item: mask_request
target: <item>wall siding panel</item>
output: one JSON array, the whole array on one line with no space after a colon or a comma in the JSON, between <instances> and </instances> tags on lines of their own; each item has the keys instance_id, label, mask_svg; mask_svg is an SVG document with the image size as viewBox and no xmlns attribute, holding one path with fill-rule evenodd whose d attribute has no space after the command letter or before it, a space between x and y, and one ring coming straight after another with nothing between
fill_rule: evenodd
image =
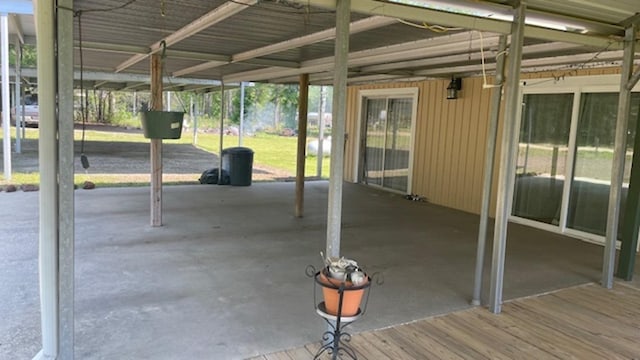
<instances>
[{"instance_id":1,"label":"wall siding panel","mask_svg":"<svg viewBox=\"0 0 640 360\"><path fill-rule=\"evenodd\" d=\"M410 87L419 89L414 144L412 192L425 197L432 203L472 213L479 213L482 195L485 153L487 148L488 126L492 93L492 89L483 89L483 79L479 77L463 78L462 90L457 100L446 100L446 89L449 79L375 84L348 87L347 132L349 136L346 146L345 159L345 180L355 182L358 178L354 170L356 157L359 149L357 138L359 122L358 113L360 90L401 88ZM569 72L555 71L522 74L522 79L545 78L579 75L614 74L619 73L619 68L573 70ZM499 124L495 160L496 168L493 175L491 213L495 213L495 196L497 184L501 134L504 120L504 109L502 109ZM493 77L489 77L488 82L493 84Z\"/></svg>"}]
</instances>

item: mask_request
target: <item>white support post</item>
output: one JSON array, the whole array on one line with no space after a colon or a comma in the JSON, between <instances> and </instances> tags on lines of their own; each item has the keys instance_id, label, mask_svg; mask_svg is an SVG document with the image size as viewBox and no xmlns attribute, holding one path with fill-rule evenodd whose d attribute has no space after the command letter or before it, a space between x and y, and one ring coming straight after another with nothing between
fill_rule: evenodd
<instances>
[{"instance_id":1,"label":"white support post","mask_svg":"<svg viewBox=\"0 0 640 360\"><path fill-rule=\"evenodd\" d=\"M21 66L22 56L22 45L18 37L15 43L16 59L15 70L16 68L15 80L14 99L15 129L16 135L16 139L15 150L17 154L21 153L21 142L22 136L20 129L21 119L21 106L23 99L21 95L22 91L21 86L21 74L22 70Z\"/></svg>"},{"instance_id":2,"label":"white support post","mask_svg":"<svg viewBox=\"0 0 640 360\"><path fill-rule=\"evenodd\" d=\"M499 41L498 54L503 54L497 58L495 82L492 95L492 101L489 127L487 141L487 148L485 156L485 165L483 181L483 190L481 208L481 212L478 239L474 288L472 302L473 305L480 305L481 298L484 262L491 194L491 190L494 167L495 145L497 140L498 130L498 124L500 113L504 77L505 53L507 39L507 35L501 35Z\"/></svg>"},{"instance_id":3,"label":"white support post","mask_svg":"<svg viewBox=\"0 0 640 360\"><path fill-rule=\"evenodd\" d=\"M500 163L500 173L498 187L496 216L494 234L491 277L490 297L489 310L495 314L501 312L503 288L504 269L508 221L511 211L512 203L511 192L514 182L515 158L517 139L516 127L518 108L519 79L522 56L522 48L524 37L524 26L526 6L524 2L520 2L516 9L512 26L511 42L509 48L509 62L506 89L505 122L503 128Z\"/></svg>"},{"instance_id":4,"label":"white support post","mask_svg":"<svg viewBox=\"0 0 640 360\"><path fill-rule=\"evenodd\" d=\"M135 91L133 92L132 101L132 108L133 116L136 116L138 111L137 108L137 91Z\"/></svg>"},{"instance_id":5,"label":"white support post","mask_svg":"<svg viewBox=\"0 0 640 360\"><path fill-rule=\"evenodd\" d=\"M238 142L239 146L243 145L244 123L244 112L245 108L244 104L245 98L245 83L241 81L240 86L240 108L239 129L239 137Z\"/></svg>"},{"instance_id":6,"label":"white support post","mask_svg":"<svg viewBox=\"0 0 640 360\"><path fill-rule=\"evenodd\" d=\"M8 24L8 13L0 13L0 53L1 91L2 116L3 138L3 156L4 176L5 180L10 181L12 177L11 152L10 110L9 63L9 47Z\"/></svg>"},{"instance_id":7,"label":"white support post","mask_svg":"<svg viewBox=\"0 0 640 360\"><path fill-rule=\"evenodd\" d=\"M195 114L195 112L193 94L190 94L190 99L189 114L192 127L193 131L193 140L192 140L194 145L197 144L197 120Z\"/></svg>"},{"instance_id":8,"label":"white support post","mask_svg":"<svg viewBox=\"0 0 640 360\"><path fill-rule=\"evenodd\" d=\"M323 147L324 137L324 130L325 124L324 120L325 100L325 86L320 86L320 92L319 107L318 116L319 114L318 121L319 130L318 137L317 160L317 177L320 178L322 177L322 169L324 157L324 151Z\"/></svg>"},{"instance_id":9,"label":"white support post","mask_svg":"<svg viewBox=\"0 0 640 360\"><path fill-rule=\"evenodd\" d=\"M221 102L220 109L221 113L220 116L219 139L219 149L218 180L218 184L221 185L223 177L222 174L222 159L224 130L225 105L225 95L224 82L222 82L220 89L221 94L220 99L220 104Z\"/></svg>"},{"instance_id":10,"label":"white support post","mask_svg":"<svg viewBox=\"0 0 640 360\"><path fill-rule=\"evenodd\" d=\"M150 146L151 170L151 227L158 227L162 226L162 175L163 171L162 166L162 139L150 139ZM152 110L163 111L162 88L163 87L162 72L162 62L160 54L153 54L151 57L151 86Z\"/></svg>"},{"instance_id":11,"label":"white support post","mask_svg":"<svg viewBox=\"0 0 640 360\"><path fill-rule=\"evenodd\" d=\"M41 315L42 351L35 358L48 359L56 359L59 353L60 334L59 327L58 286L59 282L58 263L59 259L58 246L58 206L59 196L57 180L58 172L58 157L56 111L56 76L55 41L55 7L54 0L39 0L34 3L37 34L37 54L49 54L49 56L38 56L37 63L39 106L39 162L40 180L39 203L39 268Z\"/></svg>"},{"instance_id":12,"label":"white support post","mask_svg":"<svg viewBox=\"0 0 640 360\"><path fill-rule=\"evenodd\" d=\"M74 214L74 75L73 12L65 9L73 9L73 0L57 0L57 59L58 73L57 80L58 102L58 156L59 166L58 170L59 212L58 224L59 238L58 242L59 254L58 266L59 276L59 322L58 329L60 338L59 343L59 359L72 360L74 356L74 248L75 241L74 226L75 219Z\"/></svg>"},{"instance_id":13,"label":"white support post","mask_svg":"<svg viewBox=\"0 0 640 360\"><path fill-rule=\"evenodd\" d=\"M326 252L326 256L339 257L340 253L342 208L342 193L343 187L346 110L348 67L349 37L350 11L351 0L337 0L336 19L336 26L335 53L333 105L332 140L329 187Z\"/></svg>"},{"instance_id":14,"label":"white support post","mask_svg":"<svg viewBox=\"0 0 640 360\"><path fill-rule=\"evenodd\" d=\"M616 243L618 236L619 212L622 189L622 185L624 177L624 168L626 153L626 141L628 126L628 121L631 103L631 92L627 85L631 81L633 70L633 64L635 52L636 32L639 26L635 24L627 28L625 32L623 62L621 73L620 89L614 147L614 156L611 174L611 184L609 198L607 223L605 237L605 245L603 257L602 286L609 289L613 287L613 280L615 263Z\"/></svg>"}]
</instances>

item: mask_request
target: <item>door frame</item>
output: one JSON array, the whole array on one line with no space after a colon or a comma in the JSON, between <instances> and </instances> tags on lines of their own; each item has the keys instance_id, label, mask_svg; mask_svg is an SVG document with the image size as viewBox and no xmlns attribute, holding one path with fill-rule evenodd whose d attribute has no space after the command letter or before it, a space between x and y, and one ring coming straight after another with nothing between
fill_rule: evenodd
<instances>
[{"instance_id":1,"label":"door frame","mask_svg":"<svg viewBox=\"0 0 640 360\"><path fill-rule=\"evenodd\" d=\"M370 98L386 99L393 98L412 98L412 104L409 159L407 187L405 194L411 194L412 188L415 142L417 114L419 95L419 87L404 87L400 88L368 89L358 90L358 101L355 151L353 153L353 170L355 182L360 183L364 180L360 171L362 152L363 131L364 122L363 122L365 99ZM398 191L380 186L373 186L390 192L403 193Z\"/></svg>"}]
</instances>

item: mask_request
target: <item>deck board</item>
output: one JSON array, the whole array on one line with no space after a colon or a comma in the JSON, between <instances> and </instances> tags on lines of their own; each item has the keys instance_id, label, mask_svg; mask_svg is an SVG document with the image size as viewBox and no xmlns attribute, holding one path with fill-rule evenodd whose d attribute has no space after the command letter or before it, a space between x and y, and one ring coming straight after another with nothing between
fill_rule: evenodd
<instances>
[{"instance_id":1,"label":"deck board","mask_svg":"<svg viewBox=\"0 0 640 360\"><path fill-rule=\"evenodd\" d=\"M449 360L472 359L574 359L578 360L599 359L627 359L640 360L640 289L623 283L616 283L613 289L607 290L596 284L578 286L538 296L515 300L505 303L501 314L495 315L480 307L469 309L380 330L365 332L353 336L351 343L359 360L395 359L400 360L423 359L445 359ZM297 360L312 359L320 344L315 344L254 358L252 360ZM321 359L330 359L329 355Z\"/></svg>"}]
</instances>

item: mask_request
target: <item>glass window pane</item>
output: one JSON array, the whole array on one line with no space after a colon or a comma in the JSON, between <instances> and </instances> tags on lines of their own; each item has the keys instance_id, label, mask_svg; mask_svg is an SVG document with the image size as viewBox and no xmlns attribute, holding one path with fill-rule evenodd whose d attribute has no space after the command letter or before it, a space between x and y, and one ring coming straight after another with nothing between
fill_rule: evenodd
<instances>
[{"instance_id":1,"label":"glass window pane","mask_svg":"<svg viewBox=\"0 0 640 360\"><path fill-rule=\"evenodd\" d=\"M573 98L574 94L526 94L524 98L517 163L512 215L551 224L559 223L570 129Z\"/></svg>"},{"instance_id":2,"label":"glass window pane","mask_svg":"<svg viewBox=\"0 0 640 360\"><path fill-rule=\"evenodd\" d=\"M387 117L385 164L384 167L384 187L404 192L408 189L409 160L411 133L412 99L405 98L403 99L390 99Z\"/></svg>"},{"instance_id":3,"label":"glass window pane","mask_svg":"<svg viewBox=\"0 0 640 360\"><path fill-rule=\"evenodd\" d=\"M580 111L576 144L576 152L568 213L567 226L574 229L600 235L605 235L612 167L618 106L618 93L584 93L581 98ZM621 211L624 208L630 175L631 161L640 101L640 94L634 93L632 97L632 105L627 142L627 149L623 189L621 200Z\"/></svg>"},{"instance_id":4,"label":"glass window pane","mask_svg":"<svg viewBox=\"0 0 640 360\"><path fill-rule=\"evenodd\" d=\"M383 171L382 164L385 146L385 130L387 113L386 110L386 99L366 99L365 125L366 127L366 139L364 155L365 183L382 186Z\"/></svg>"}]
</instances>

